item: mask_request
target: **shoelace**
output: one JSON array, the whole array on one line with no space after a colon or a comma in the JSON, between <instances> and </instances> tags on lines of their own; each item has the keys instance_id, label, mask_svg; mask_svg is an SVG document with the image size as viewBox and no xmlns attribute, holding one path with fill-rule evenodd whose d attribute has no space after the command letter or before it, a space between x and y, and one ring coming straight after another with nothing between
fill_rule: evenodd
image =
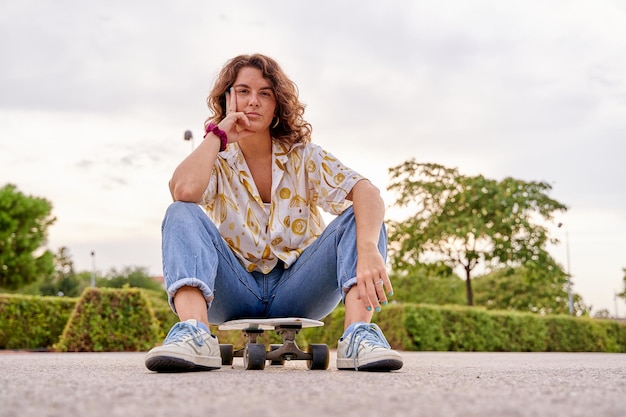
<instances>
[{"instance_id":1,"label":"shoelace","mask_svg":"<svg viewBox=\"0 0 626 417\"><path fill-rule=\"evenodd\" d=\"M363 340L364 341L371 345L390 349L390 346L379 327L375 324L360 324L355 327L354 331L350 334L347 346L345 352L346 357L351 358L354 354L354 366L356 370L358 366L357 364L358 348Z\"/></svg>"},{"instance_id":2,"label":"shoelace","mask_svg":"<svg viewBox=\"0 0 626 417\"><path fill-rule=\"evenodd\" d=\"M180 341L189 334L191 334L195 343L199 346L204 346L204 339L202 336L201 330L197 327L187 322L179 322L175 325L174 325L167 335L165 339L165 343L168 343Z\"/></svg>"}]
</instances>

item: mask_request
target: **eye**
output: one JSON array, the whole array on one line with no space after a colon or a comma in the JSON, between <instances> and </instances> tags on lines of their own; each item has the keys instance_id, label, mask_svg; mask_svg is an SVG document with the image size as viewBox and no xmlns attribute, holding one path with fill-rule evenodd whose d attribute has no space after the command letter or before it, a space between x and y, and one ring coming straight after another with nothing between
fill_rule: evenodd
<instances>
[{"instance_id":1,"label":"eye","mask_svg":"<svg viewBox=\"0 0 626 417\"><path fill-rule=\"evenodd\" d=\"M249 93L249 90L245 88L241 88L237 90L237 93L241 95L244 95Z\"/></svg>"}]
</instances>

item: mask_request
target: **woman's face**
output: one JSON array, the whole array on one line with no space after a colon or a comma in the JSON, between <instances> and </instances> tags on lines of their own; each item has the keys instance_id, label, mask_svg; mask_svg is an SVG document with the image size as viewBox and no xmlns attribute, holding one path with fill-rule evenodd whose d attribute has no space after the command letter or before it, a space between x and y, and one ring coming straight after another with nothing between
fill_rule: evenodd
<instances>
[{"instance_id":1,"label":"woman's face","mask_svg":"<svg viewBox=\"0 0 626 417\"><path fill-rule=\"evenodd\" d=\"M275 95L270 81L263 77L262 71L256 68L250 67L243 67L239 71L236 79L232 86L231 101L235 98L236 108L236 112L244 112L252 125L246 129L258 132L269 128L275 115L277 104Z\"/></svg>"}]
</instances>

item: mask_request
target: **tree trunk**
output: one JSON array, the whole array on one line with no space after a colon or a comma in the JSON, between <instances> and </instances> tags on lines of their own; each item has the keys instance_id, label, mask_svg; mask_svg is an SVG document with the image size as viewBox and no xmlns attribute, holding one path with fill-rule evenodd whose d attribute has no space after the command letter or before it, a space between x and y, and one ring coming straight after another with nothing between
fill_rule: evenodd
<instances>
[{"instance_id":1,"label":"tree trunk","mask_svg":"<svg viewBox=\"0 0 626 417\"><path fill-rule=\"evenodd\" d=\"M466 288L467 302L468 306L473 306L473 293L471 285L471 273L470 269L467 267L465 268L466 276L465 282L466 284Z\"/></svg>"}]
</instances>

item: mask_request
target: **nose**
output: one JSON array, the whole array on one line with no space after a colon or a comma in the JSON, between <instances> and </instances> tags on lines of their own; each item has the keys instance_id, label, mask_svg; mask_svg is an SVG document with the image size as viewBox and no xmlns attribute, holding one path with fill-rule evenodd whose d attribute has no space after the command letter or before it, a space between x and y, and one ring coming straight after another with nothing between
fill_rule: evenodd
<instances>
[{"instance_id":1,"label":"nose","mask_svg":"<svg viewBox=\"0 0 626 417\"><path fill-rule=\"evenodd\" d=\"M258 94L253 92L250 96L249 105L253 106L257 106L259 105L258 98Z\"/></svg>"}]
</instances>

